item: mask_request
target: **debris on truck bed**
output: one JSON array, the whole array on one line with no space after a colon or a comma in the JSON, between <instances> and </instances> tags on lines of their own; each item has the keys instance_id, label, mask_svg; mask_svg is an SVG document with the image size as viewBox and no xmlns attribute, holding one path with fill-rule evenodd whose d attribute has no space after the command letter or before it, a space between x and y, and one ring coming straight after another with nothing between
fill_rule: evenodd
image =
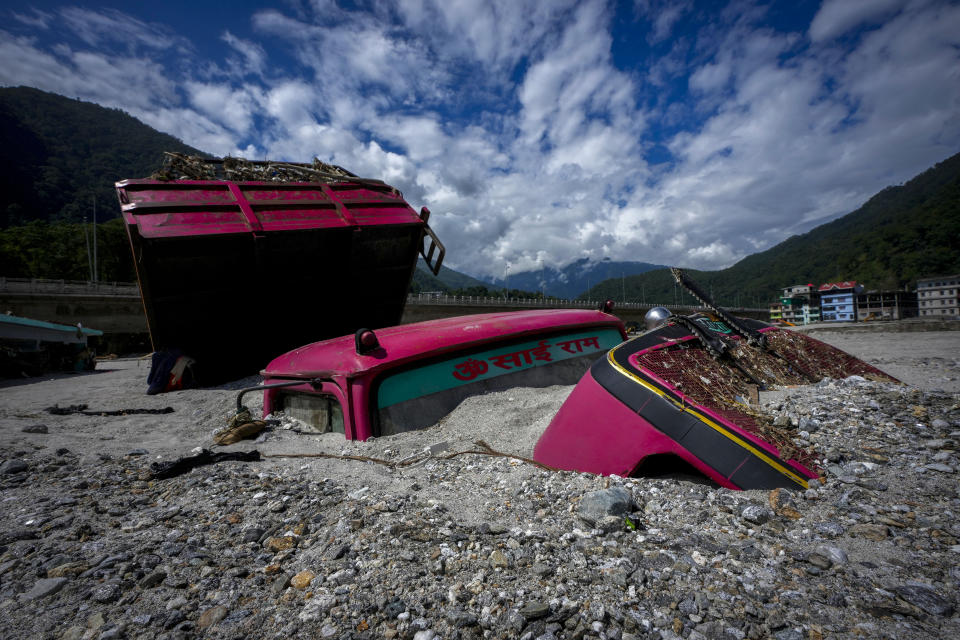
<instances>
[{"instance_id":1,"label":"debris on truck bed","mask_svg":"<svg viewBox=\"0 0 960 640\"><path fill-rule=\"evenodd\" d=\"M310 163L300 163L265 160L255 161L237 157L211 158L187 155L175 152L165 152L165 159L162 167L152 175L151 179L167 181L172 180L218 180L272 182L320 182L329 184L336 182L372 182L383 184L380 180L362 178L339 166L325 163L316 158Z\"/></svg>"}]
</instances>

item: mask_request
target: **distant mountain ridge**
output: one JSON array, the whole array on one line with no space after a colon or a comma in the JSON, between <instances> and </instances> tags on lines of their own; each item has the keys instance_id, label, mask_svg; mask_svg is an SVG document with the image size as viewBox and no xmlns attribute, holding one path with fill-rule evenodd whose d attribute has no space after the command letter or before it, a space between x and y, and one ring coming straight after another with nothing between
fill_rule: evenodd
<instances>
[{"instance_id":1,"label":"distant mountain ridge","mask_svg":"<svg viewBox=\"0 0 960 640\"><path fill-rule=\"evenodd\" d=\"M506 280L507 287L530 291L544 291L546 295L562 298L575 298L588 290L594 285L611 278L622 278L641 274L652 270L664 268L665 266L642 262L604 260L596 261L586 258L581 258L560 269L549 267L539 270L509 273ZM504 287L504 279L493 279L494 286Z\"/></svg>"},{"instance_id":2,"label":"distant mountain ridge","mask_svg":"<svg viewBox=\"0 0 960 640\"><path fill-rule=\"evenodd\" d=\"M778 297L782 288L797 284L858 280L869 290L914 288L919 277L960 273L960 153L923 172L901 186L887 187L872 197L857 210L803 234L791 237L768 250L749 256L727 269L709 272L688 270L691 276L714 295L719 304L749 306L768 303ZM660 270L630 278L605 281L588 293L592 297L637 300L645 293L647 301L671 302L680 297L668 271Z\"/></svg>"},{"instance_id":3,"label":"distant mountain ridge","mask_svg":"<svg viewBox=\"0 0 960 640\"><path fill-rule=\"evenodd\" d=\"M441 265L440 273L435 277L428 269L421 258L418 262L414 277L414 292L438 292L449 293L453 291L469 289L471 287L485 287L492 290L495 285L480 280Z\"/></svg>"},{"instance_id":4,"label":"distant mountain ridge","mask_svg":"<svg viewBox=\"0 0 960 640\"><path fill-rule=\"evenodd\" d=\"M591 285L612 277L624 277L643 273L665 267L649 263L605 260L598 261L582 258L560 269L548 267L542 270L509 273L506 279L498 278L485 281L442 266L439 276L433 276L420 261L414 280L419 291L441 291L445 293L475 287L484 287L491 291L499 291L505 287L532 293L543 293L547 296L571 299L588 290Z\"/></svg>"},{"instance_id":5,"label":"distant mountain ridge","mask_svg":"<svg viewBox=\"0 0 960 640\"><path fill-rule=\"evenodd\" d=\"M176 151L197 155L207 155L166 134L157 131L124 112L27 87L0 88L0 186L0 229L39 220L53 222L79 222L86 218L92 220L95 206L98 221L120 216L113 184L119 179L149 176L161 165L164 151Z\"/></svg>"}]
</instances>

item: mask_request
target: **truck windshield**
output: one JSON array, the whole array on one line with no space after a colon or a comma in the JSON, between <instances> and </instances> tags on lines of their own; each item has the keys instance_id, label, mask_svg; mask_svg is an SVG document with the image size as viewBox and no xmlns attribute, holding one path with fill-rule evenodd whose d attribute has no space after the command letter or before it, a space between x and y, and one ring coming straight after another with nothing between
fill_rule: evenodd
<instances>
[{"instance_id":1,"label":"truck windshield","mask_svg":"<svg viewBox=\"0 0 960 640\"><path fill-rule=\"evenodd\" d=\"M278 398L278 408L282 410L286 416L294 418L304 424L300 431L314 433L325 433L329 432L344 433L344 423L342 407L336 397L330 395L319 395L291 392L280 394Z\"/></svg>"},{"instance_id":2,"label":"truck windshield","mask_svg":"<svg viewBox=\"0 0 960 640\"><path fill-rule=\"evenodd\" d=\"M540 387L575 384L598 356L622 342L621 333L615 328L595 328L529 339L521 342L493 345L479 351L465 351L386 375L380 379L374 402L379 424L378 435L387 435L428 427L452 411L467 397L517 387Z\"/></svg>"}]
</instances>

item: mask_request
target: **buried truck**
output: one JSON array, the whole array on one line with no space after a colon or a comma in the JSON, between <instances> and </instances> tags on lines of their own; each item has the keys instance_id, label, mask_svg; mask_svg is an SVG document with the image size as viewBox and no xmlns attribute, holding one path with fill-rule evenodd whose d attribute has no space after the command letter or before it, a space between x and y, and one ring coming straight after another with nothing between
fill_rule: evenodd
<instances>
[{"instance_id":1,"label":"buried truck","mask_svg":"<svg viewBox=\"0 0 960 640\"><path fill-rule=\"evenodd\" d=\"M429 211L425 206L417 215L396 188L378 180L361 178L340 167L319 162L306 164L191 157L170 153L164 167L150 179L126 179L115 184L132 251L153 349L156 356L150 392L164 391L181 376L186 361L197 383L211 384L252 374L278 354L309 342L354 332L358 327L384 327L399 324L419 253L436 275L444 257L444 248L428 225Z\"/></svg>"},{"instance_id":2,"label":"buried truck","mask_svg":"<svg viewBox=\"0 0 960 640\"><path fill-rule=\"evenodd\" d=\"M775 422L758 406L759 391L855 375L892 382L894 378L847 353L799 333L732 316L702 297L706 312L680 317L658 307L648 314L650 330L626 342L624 324L604 311L560 310L514 312L450 318L374 331L362 329L354 334L301 347L272 361L262 373L264 385L241 391L237 399L239 417L244 393L264 392L264 414L281 413L303 424L302 432L340 432L348 439L362 440L433 426L469 396L515 387L543 387L556 384L577 384L535 446L533 461L548 468L621 476L643 475L652 469L676 469L679 460L721 487L736 489L805 489L820 473L812 453L798 445L789 427ZM696 295L703 293L678 270L679 281Z\"/></svg>"},{"instance_id":3,"label":"buried truck","mask_svg":"<svg viewBox=\"0 0 960 640\"><path fill-rule=\"evenodd\" d=\"M535 446L534 460L553 467L609 475L633 476L655 466L671 468L670 461L682 461L720 486L733 489L807 488L809 481L819 476L812 453L794 444L795 433L765 416L756 400L759 392L770 387L809 384L828 378L844 378L854 375L895 382L894 378L847 353L802 334L757 321L733 317L714 304L705 293L679 269L672 270L677 281L704 305L707 312L690 316L674 316L661 307L649 312L650 330L614 348L597 360L571 393Z\"/></svg>"},{"instance_id":4,"label":"buried truck","mask_svg":"<svg viewBox=\"0 0 960 640\"><path fill-rule=\"evenodd\" d=\"M609 313L613 303L607 303L603 310L544 310L505 312L440 319L377 330L362 329L350 335L306 345L276 358L262 371L263 385L242 391L237 400L240 410L244 392L264 391L264 415L280 412L301 422L307 432L342 432L347 439L362 440L433 426L467 397L515 387L541 387L575 384L596 359L627 338L622 321Z\"/></svg>"}]
</instances>

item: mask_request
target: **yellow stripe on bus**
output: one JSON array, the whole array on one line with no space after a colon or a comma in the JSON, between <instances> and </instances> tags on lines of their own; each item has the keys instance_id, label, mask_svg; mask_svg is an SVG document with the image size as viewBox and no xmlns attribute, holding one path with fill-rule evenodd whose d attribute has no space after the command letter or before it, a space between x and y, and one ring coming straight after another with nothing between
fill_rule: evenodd
<instances>
[{"instance_id":1,"label":"yellow stripe on bus","mask_svg":"<svg viewBox=\"0 0 960 640\"><path fill-rule=\"evenodd\" d=\"M666 400L683 411L692 415L715 430L749 451L766 463L804 488L809 488L806 480L772 459L768 455L747 442L731 433L706 416L678 402L661 390L635 375L615 361L613 354L618 347L608 352L608 360L614 368L622 374L630 378L658 396Z\"/></svg>"}]
</instances>

